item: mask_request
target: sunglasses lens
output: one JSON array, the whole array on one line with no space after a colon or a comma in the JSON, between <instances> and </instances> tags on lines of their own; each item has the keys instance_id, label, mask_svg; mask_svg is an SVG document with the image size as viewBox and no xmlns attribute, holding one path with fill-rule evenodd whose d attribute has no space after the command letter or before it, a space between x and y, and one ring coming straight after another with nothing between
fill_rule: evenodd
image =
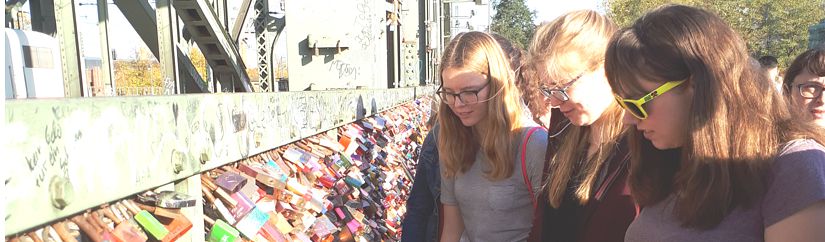
<instances>
[{"instance_id":1,"label":"sunglasses lens","mask_svg":"<svg viewBox=\"0 0 825 242\"><path fill-rule=\"evenodd\" d=\"M626 108L625 109L638 118L642 119L646 118L645 112L642 110L636 105L632 103L624 102L622 102L622 106Z\"/></svg>"}]
</instances>

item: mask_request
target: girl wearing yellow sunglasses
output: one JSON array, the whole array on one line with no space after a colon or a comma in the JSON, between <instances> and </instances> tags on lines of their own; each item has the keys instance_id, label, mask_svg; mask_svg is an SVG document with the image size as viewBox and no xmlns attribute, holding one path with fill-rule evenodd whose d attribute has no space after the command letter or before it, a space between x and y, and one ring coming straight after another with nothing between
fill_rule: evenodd
<instances>
[{"instance_id":1,"label":"girl wearing yellow sunglasses","mask_svg":"<svg viewBox=\"0 0 825 242\"><path fill-rule=\"evenodd\" d=\"M745 43L721 18L705 10L681 5L665 5L645 14L630 27L615 34L608 45L605 63L606 74L618 102L627 111L623 121L635 128L630 134L631 157L629 183L632 195L643 209L626 231L625 241L825 241L825 164L825 133L811 122L793 118L786 103L770 82L761 80L759 71L750 65Z\"/></svg>"}]
</instances>

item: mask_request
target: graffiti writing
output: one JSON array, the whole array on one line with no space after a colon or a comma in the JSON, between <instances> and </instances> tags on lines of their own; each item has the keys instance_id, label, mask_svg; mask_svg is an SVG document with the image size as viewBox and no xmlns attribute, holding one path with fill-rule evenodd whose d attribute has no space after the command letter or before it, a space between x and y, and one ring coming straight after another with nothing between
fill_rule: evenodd
<instances>
[{"instance_id":1,"label":"graffiti writing","mask_svg":"<svg viewBox=\"0 0 825 242\"><path fill-rule=\"evenodd\" d=\"M363 49L367 49L370 45L371 46L375 38L372 33L373 23L372 25L373 14L371 6L369 0L364 0L357 5L357 9L358 13L356 16L356 23L362 28L356 34L356 39L361 45Z\"/></svg>"},{"instance_id":2,"label":"graffiti writing","mask_svg":"<svg viewBox=\"0 0 825 242\"><path fill-rule=\"evenodd\" d=\"M344 77L349 77L353 79L358 79L360 68L354 65L338 60L335 60L330 63L329 71L337 70L338 74L338 78L340 79Z\"/></svg>"},{"instance_id":3,"label":"graffiti writing","mask_svg":"<svg viewBox=\"0 0 825 242\"><path fill-rule=\"evenodd\" d=\"M24 157L24 158L29 169L35 179L35 185L39 187L44 183L48 170L55 167L59 169L61 174L65 176L68 174L68 156L63 147L59 145L61 143L63 134L62 129L55 121L51 124L46 126L43 133L46 144L38 147L30 154ZM46 160L40 158L44 158L44 152Z\"/></svg>"}]
</instances>

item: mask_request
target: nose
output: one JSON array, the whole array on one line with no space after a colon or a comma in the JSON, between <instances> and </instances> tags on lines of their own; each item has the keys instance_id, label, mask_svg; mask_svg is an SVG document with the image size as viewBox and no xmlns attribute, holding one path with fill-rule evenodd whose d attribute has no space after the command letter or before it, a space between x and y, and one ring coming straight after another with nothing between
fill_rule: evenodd
<instances>
[{"instance_id":1,"label":"nose","mask_svg":"<svg viewBox=\"0 0 825 242\"><path fill-rule=\"evenodd\" d=\"M624 114L622 120L624 124L629 125L637 125L639 121L640 120L628 112L626 110Z\"/></svg>"},{"instance_id":2,"label":"nose","mask_svg":"<svg viewBox=\"0 0 825 242\"><path fill-rule=\"evenodd\" d=\"M460 100L461 99L456 97L454 100L453 105L455 107L462 107L468 105L464 103Z\"/></svg>"}]
</instances>

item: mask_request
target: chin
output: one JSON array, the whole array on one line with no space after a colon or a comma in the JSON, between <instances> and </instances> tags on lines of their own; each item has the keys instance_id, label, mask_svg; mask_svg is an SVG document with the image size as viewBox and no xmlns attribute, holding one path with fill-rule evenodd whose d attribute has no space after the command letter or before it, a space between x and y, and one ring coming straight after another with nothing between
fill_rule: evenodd
<instances>
[{"instance_id":1,"label":"chin","mask_svg":"<svg viewBox=\"0 0 825 242\"><path fill-rule=\"evenodd\" d=\"M815 122L815 124L821 127L825 127L825 119L817 119L813 122Z\"/></svg>"},{"instance_id":2,"label":"chin","mask_svg":"<svg viewBox=\"0 0 825 242\"><path fill-rule=\"evenodd\" d=\"M661 150L666 150L670 149L679 148L682 146L677 144L671 143L665 143L653 141L651 141L652 144L656 149Z\"/></svg>"},{"instance_id":3,"label":"chin","mask_svg":"<svg viewBox=\"0 0 825 242\"><path fill-rule=\"evenodd\" d=\"M479 120L475 119L470 119L466 120L461 120L461 123L466 127L471 127L479 123Z\"/></svg>"},{"instance_id":4,"label":"chin","mask_svg":"<svg viewBox=\"0 0 825 242\"><path fill-rule=\"evenodd\" d=\"M572 118L568 118L573 125L580 126L588 126L594 123L593 122L593 121L584 117L574 117Z\"/></svg>"}]
</instances>

